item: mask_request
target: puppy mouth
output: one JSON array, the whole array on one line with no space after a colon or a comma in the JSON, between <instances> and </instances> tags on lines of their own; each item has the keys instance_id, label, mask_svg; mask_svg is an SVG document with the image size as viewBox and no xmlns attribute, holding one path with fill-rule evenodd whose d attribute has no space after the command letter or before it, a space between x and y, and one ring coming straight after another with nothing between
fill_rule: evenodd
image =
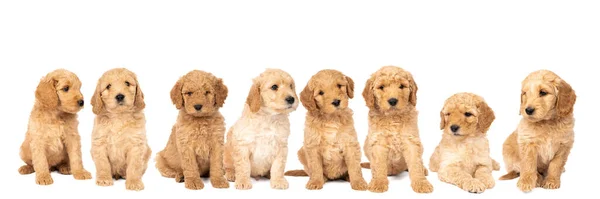
<instances>
[{"instance_id":1,"label":"puppy mouth","mask_svg":"<svg viewBox=\"0 0 600 199\"><path fill-rule=\"evenodd\" d=\"M456 132L452 132L453 135L456 136L462 136L460 133Z\"/></svg>"}]
</instances>

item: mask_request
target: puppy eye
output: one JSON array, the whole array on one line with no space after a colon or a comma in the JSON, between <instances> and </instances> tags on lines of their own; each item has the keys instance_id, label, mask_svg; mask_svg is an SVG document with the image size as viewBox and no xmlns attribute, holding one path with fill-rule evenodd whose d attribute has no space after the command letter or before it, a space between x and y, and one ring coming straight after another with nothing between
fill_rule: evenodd
<instances>
[{"instance_id":1,"label":"puppy eye","mask_svg":"<svg viewBox=\"0 0 600 199\"><path fill-rule=\"evenodd\" d=\"M185 94L188 96L190 96L194 93L192 92L187 92Z\"/></svg>"},{"instance_id":2,"label":"puppy eye","mask_svg":"<svg viewBox=\"0 0 600 199\"><path fill-rule=\"evenodd\" d=\"M130 82L126 81L125 84L126 86L130 86Z\"/></svg>"},{"instance_id":3,"label":"puppy eye","mask_svg":"<svg viewBox=\"0 0 600 199\"><path fill-rule=\"evenodd\" d=\"M318 95L319 94L320 95L324 95L324 92L323 91L319 91Z\"/></svg>"},{"instance_id":4,"label":"puppy eye","mask_svg":"<svg viewBox=\"0 0 600 199\"><path fill-rule=\"evenodd\" d=\"M111 88L111 84L108 84L106 87L106 89L110 89Z\"/></svg>"},{"instance_id":5,"label":"puppy eye","mask_svg":"<svg viewBox=\"0 0 600 199\"><path fill-rule=\"evenodd\" d=\"M210 91L206 91L205 94L206 95L210 94L211 92Z\"/></svg>"},{"instance_id":6,"label":"puppy eye","mask_svg":"<svg viewBox=\"0 0 600 199\"><path fill-rule=\"evenodd\" d=\"M447 116L448 116L451 114L449 113L444 114Z\"/></svg>"},{"instance_id":7,"label":"puppy eye","mask_svg":"<svg viewBox=\"0 0 600 199\"><path fill-rule=\"evenodd\" d=\"M384 86L382 85L383 86L379 86L378 89L383 90L384 90Z\"/></svg>"},{"instance_id":8,"label":"puppy eye","mask_svg":"<svg viewBox=\"0 0 600 199\"><path fill-rule=\"evenodd\" d=\"M337 86L340 90L342 86L341 84L337 84Z\"/></svg>"},{"instance_id":9,"label":"puppy eye","mask_svg":"<svg viewBox=\"0 0 600 199\"><path fill-rule=\"evenodd\" d=\"M540 97L546 96L548 93L544 91L540 91L539 96L540 94Z\"/></svg>"},{"instance_id":10,"label":"puppy eye","mask_svg":"<svg viewBox=\"0 0 600 199\"><path fill-rule=\"evenodd\" d=\"M290 84L290 88L293 88L293 86L294 85Z\"/></svg>"},{"instance_id":11,"label":"puppy eye","mask_svg":"<svg viewBox=\"0 0 600 199\"><path fill-rule=\"evenodd\" d=\"M399 88L402 89L406 88L405 87L402 83Z\"/></svg>"},{"instance_id":12,"label":"puppy eye","mask_svg":"<svg viewBox=\"0 0 600 199\"><path fill-rule=\"evenodd\" d=\"M278 89L278 85L272 85L271 88L271 90L277 91Z\"/></svg>"},{"instance_id":13,"label":"puppy eye","mask_svg":"<svg viewBox=\"0 0 600 199\"><path fill-rule=\"evenodd\" d=\"M468 112L464 112L466 113L464 114L467 118L468 117L472 116L472 113Z\"/></svg>"}]
</instances>

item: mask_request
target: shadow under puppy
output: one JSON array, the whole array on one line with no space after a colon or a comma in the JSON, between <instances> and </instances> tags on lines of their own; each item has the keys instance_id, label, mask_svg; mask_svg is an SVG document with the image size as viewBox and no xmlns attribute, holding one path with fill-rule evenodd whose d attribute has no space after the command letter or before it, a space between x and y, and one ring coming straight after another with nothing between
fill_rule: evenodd
<instances>
[{"instance_id":1,"label":"shadow under puppy","mask_svg":"<svg viewBox=\"0 0 600 199\"><path fill-rule=\"evenodd\" d=\"M495 118L494 112L487 104L482 97L471 93L457 93L446 100L443 108L440 113L441 120L440 127L443 131L442 138L431 157L430 162L430 169L434 172L438 172L438 177L441 181L453 184L468 192L475 193L481 193L487 189L493 188L495 184L492 174L492 170L499 170L499 166L497 162L490 157L489 143L487 137L487 132Z\"/></svg>"},{"instance_id":2,"label":"shadow under puppy","mask_svg":"<svg viewBox=\"0 0 600 199\"><path fill-rule=\"evenodd\" d=\"M151 150L147 144L145 124L146 123L143 109L145 108L144 97L136 76L133 72L123 68L118 68L107 71L102 75L97 84L96 90L92 98L93 111L96 115L92 135L92 143L91 152L96 168L96 184L100 186L109 186L113 185L113 179L126 178L126 189L131 190L144 190L144 185L142 181L142 177L147 167L147 163L151 154Z\"/></svg>"},{"instance_id":3,"label":"shadow under puppy","mask_svg":"<svg viewBox=\"0 0 600 199\"><path fill-rule=\"evenodd\" d=\"M520 115L524 115L517 128L506 140L503 145L503 156L508 174L502 176L500 180L513 179L520 176L517 186L521 191L528 192L537 186L547 189L556 189L560 187L560 178L574 142L574 124L573 109L576 99L576 94L569 84L553 72L546 70L541 70L530 73L522 82Z\"/></svg>"},{"instance_id":4,"label":"shadow under puppy","mask_svg":"<svg viewBox=\"0 0 600 199\"><path fill-rule=\"evenodd\" d=\"M401 68L393 66L385 66L373 74L367 81L363 92L363 96L369 109L369 133L366 139L364 147L365 153L370 162L361 164L366 168L371 168L373 177L368 188L371 192L387 192L389 182L387 176L394 176L408 169L412 188L417 193L429 193L433 191L433 187L425 177L428 173L422 162L423 147L420 140L418 128L418 112L416 108L417 97L416 96L418 88L411 74Z\"/></svg>"},{"instance_id":5,"label":"shadow under puppy","mask_svg":"<svg viewBox=\"0 0 600 199\"><path fill-rule=\"evenodd\" d=\"M77 113L83 108L84 104L83 97L80 91L81 83L77 76L71 72L63 69L59 69L49 73L42 78L35 92L36 101L30 115L27 132L20 149L20 157L27 165L21 166L18 170L20 174L30 174L36 171L36 183L40 185L48 185L54 183L49 171L57 170L60 174L68 175L72 174L74 178L80 180L91 179L91 174L85 170L82 164L80 136L78 132L78 126Z\"/></svg>"},{"instance_id":6,"label":"shadow under puppy","mask_svg":"<svg viewBox=\"0 0 600 199\"><path fill-rule=\"evenodd\" d=\"M194 70L179 79L171 91L171 98L173 103L179 111L177 121L173 128L165 149L158 153L156 159L156 166L164 177L175 178L175 182L185 182L185 187L194 190L202 189L204 185L200 176L210 176L212 186L216 188L228 188L229 185L224 176L223 167L223 148L225 128L225 121L219 110L224 104L228 91L222 80L207 72Z\"/></svg>"},{"instance_id":7,"label":"shadow under puppy","mask_svg":"<svg viewBox=\"0 0 600 199\"><path fill-rule=\"evenodd\" d=\"M308 190L322 189L325 180L335 180L344 179L350 182L352 189L359 190L367 190L367 184L363 177L360 165L361 155L360 145L357 139L357 134L354 127L353 114L352 110L348 107L349 99L353 98L354 94L354 84L353 80L338 71L329 69L320 71L312 77L300 95L303 106L307 109L304 132L304 143L302 148L298 152L298 157L300 161L304 166L304 170L295 170L286 172L286 175L293 176L309 176L309 180L306 186Z\"/></svg>"},{"instance_id":8,"label":"shadow under puppy","mask_svg":"<svg viewBox=\"0 0 600 199\"><path fill-rule=\"evenodd\" d=\"M288 150L288 138L290 131L289 113L295 110L298 104L294 81L288 73L278 69L268 69L253 80L241 118L228 130L225 154L225 165L227 180L234 181L237 189L248 189L252 187L250 177L265 177L270 178L271 187L275 189L288 189L288 182L284 177L284 173Z\"/></svg>"}]
</instances>

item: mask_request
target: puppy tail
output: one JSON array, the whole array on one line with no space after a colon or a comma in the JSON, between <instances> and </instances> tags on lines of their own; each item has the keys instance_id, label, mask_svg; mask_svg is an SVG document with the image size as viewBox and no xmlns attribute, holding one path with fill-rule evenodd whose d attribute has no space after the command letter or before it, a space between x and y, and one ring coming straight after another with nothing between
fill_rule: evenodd
<instances>
[{"instance_id":1,"label":"puppy tail","mask_svg":"<svg viewBox=\"0 0 600 199\"><path fill-rule=\"evenodd\" d=\"M308 176L308 174L303 170L292 170L285 172L284 176L298 176L296 177L303 176Z\"/></svg>"},{"instance_id":2,"label":"puppy tail","mask_svg":"<svg viewBox=\"0 0 600 199\"><path fill-rule=\"evenodd\" d=\"M518 172L514 171L510 171L510 172L500 177L499 180L510 180L518 177L521 175Z\"/></svg>"},{"instance_id":3,"label":"puppy tail","mask_svg":"<svg viewBox=\"0 0 600 199\"><path fill-rule=\"evenodd\" d=\"M360 165L362 168L369 169L371 168L370 163L371 162L363 162L365 163L360 163Z\"/></svg>"},{"instance_id":4,"label":"puppy tail","mask_svg":"<svg viewBox=\"0 0 600 199\"><path fill-rule=\"evenodd\" d=\"M492 159L492 164L494 172L495 171L499 171L500 170L500 166L498 162Z\"/></svg>"}]
</instances>

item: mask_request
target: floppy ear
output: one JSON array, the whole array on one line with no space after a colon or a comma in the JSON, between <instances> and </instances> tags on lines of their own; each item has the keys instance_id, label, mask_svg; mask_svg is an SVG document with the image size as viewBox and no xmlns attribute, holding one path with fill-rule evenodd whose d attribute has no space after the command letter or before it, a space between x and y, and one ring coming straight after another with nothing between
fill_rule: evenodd
<instances>
[{"instance_id":1,"label":"floppy ear","mask_svg":"<svg viewBox=\"0 0 600 199\"><path fill-rule=\"evenodd\" d=\"M93 113L98 115L99 114L103 111L104 111L104 104L101 98L101 81L98 81L96 89L93 96L92 97L91 103L93 107L92 112L93 110Z\"/></svg>"},{"instance_id":2,"label":"floppy ear","mask_svg":"<svg viewBox=\"0 0 600 199\"><path fill-rule=\"evenodd\" d=\"M182 93L183 81L182 79L184 78L180 78L173 87L170 92L171 99L173 104L175 105L177 109L179 109L183 108L184 104L183 96Z\"/></svg>"},{"instance_id":3,"label":"floppy ear","mask_svg":"<svg viewBox=\"0 0 600 199\"><path fill-rule=\"evenodd\" d=\"M440 112L440 120L441 118L440 123L440 130L443 130L445 128L446 124L445 117L444 118L444 114L441 110Z\"/></svg>"},{"instance_id":4,"label":"floppy ear","mask_svg":"<svg viewBox=\"0 0 600 199\"><path fill-rule=\"evenodd\" d=\"M416 83L412 77L409 80L409 84L410 91L409 102L414 106L416 106L417 102L417 94L418 88Z\"/></svg>"},{"instance_id":5,"label":"floppy ear","mask_svg":"<svg viewBox=\"0 0 600 199\"><path fill-rule=\"evenodd\" d=\"M491 125L495 118L495 115L492 109L483 101L482 101L477 105L479 117L478 115L478 125L479 129L482 133L486 133Z\"/></svg>"},{"instance_id":6,"label":"floppy ear","mask_svg":"<svg viewBox=\"0 0 600 199\"><path fill-rule=\"evenodd\" d=\"M525 93L521 92L520 101L520 106L519 115L521 115L521 109L522 109L524 108L524 104L522 104L526 101L526 97Z\"/></svg>"},{"instance_id":7,"label":"floppy ear","mask_svg":"<svg viewBox=\"0 0 600 199\"><path fill-rule=\"evenodd\" d=\"M215 102L218 107L223 107L223 106L228 94L228 89L224 84L222 80L222 79L219 78L216 83Z\"/></svg>"},{"instance_id":8,"label":"floppy ear","mask_svg":"<svg viewBox=\"0 0 600 199\"><path fill-rule=\"evenodd\" d=\"M261 103L260 88L260 84L257 80L257 82L254 82L251 88L247 97L246 102L248 105L251 111L251 112L255 113L259 111L261 107L262 101Z\"/></svg>"},{"instance_id":9,"label":"floppy ear","mask_svg":"<svg viewBox=\"0 0 600 199\"><path fill-rule=\"evenodd\" d=\"M51 77L45 76L40 82L36 90L35 95L38 103L45 109L54 109L58 107L59 101L57 92L55 87L56 81Z\"/></svg>"},{"instance_id":10,"label":"floppy ear","mask_svg":"<svg viewBox=\"0 0 600 199\"><path fill-rule=\"evenodd\" d=\"M369 107L371 109L375 109L375 98L373 90L373 77L369 78L366 83L362 94L368 108Z\"/></svg>"},{"instance_id":11,"label":"floppy ear","mask_svg":"<svg viewBox=\"0 0 600 199\"><path fill-rule=\"evenodd\" d=\"M136 111L140 111L144 109L145 108L144 95L140 87L140 85L137 79L137 78L135 79L136 83L136 89L134 105Z\"/></svg>"},{"instance_id":12,"label":"floppy ear","mask_svg":"<svg viewBox=\"0 0 600 199\"><path fill-rule=\"evenodd\" d=\"M573 107L575 103L576 99L576 95L574 91L570 85L563 80L561 80L557 87L558 93L558 98L556 104L557 112L560 117L564 117L570 115L573 111Z\"/></svg>"},{"instance_id":13,"label":"floppy ear","mask_svg":"<svg viewBox=\"0 0 600 199\"><path fill-rule=\"evenodd\" d=\"M300 94L300 99L303 105L307 110L308 111L315 111L318 109L314 98L314 92L310 87L308 83L306 86Z\"/></svg>"},{"instance_id":14,"label":"floppy ear","mask_svg":"<svg viewBox=\"0 0 600 199\"><path fill-rule=\"evenodd\" d=\"M345 78L347 82L347 92L350 99L352 99L354 96L354 82L351 78L346 76Z\"/></svg>"}]
</instances>

